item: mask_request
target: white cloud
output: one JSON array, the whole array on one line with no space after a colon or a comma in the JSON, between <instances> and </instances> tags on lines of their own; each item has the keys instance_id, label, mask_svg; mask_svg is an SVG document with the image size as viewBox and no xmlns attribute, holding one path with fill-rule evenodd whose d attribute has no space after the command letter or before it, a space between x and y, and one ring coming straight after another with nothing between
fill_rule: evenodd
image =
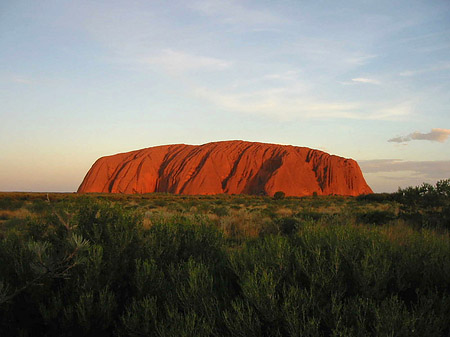
<instances>
[{"instance_id":1,"label":"white cloud","mask_svg":"<svg viewBox=\"0 0 450 337\"><path fill-rule=\"evenodd\" d=\"M407 161L396 159L379 159L375 160L365 160L359 161L359 163L364 172L370 173L404 171L413 171L430 178L437 178L449 175L450 169L450 160L444 161Z\"/></svg>"},{"instance_id":2,"label":"white cloud","mask_svg":"<svg viewBox=\"0 0 450 337\"><path fill-rule=\"evenodd\" d=\"M443 64L420 69L403 71L399 75L404 77L408 77L422 74L430 72L432 72L450 70L450 63L445 63Z\"/></svg>"},{"instance_id":3,"label":"white cloud","mask_svg":"<svg viewBox=\"0 0 450 337\"><path fill-rule=\"evenodd\" d=\"M316 119L333 118L363 120L396 120L401 119L410 113L409 105L405 104L401 104L388 108L382 107L366 109L364 105L358 102L341 102L337 101L329 102L312 97L300 88L296 90L290 87L281 87L245 93L228 93L215 91L207 88L197 88L194 93L200 97L211 102L219 108L234 112L251 114L271 117L284 120L303 119Z\"/></svg>"},{"instance_id":4,"label":"white cloud","mask_svg":"<svg viewBox=\"0 0 450 337\"><path fill-rule=\"evenodd\" d=\"M145 58L142 59L142 63L152 66L162 67L167 71L173 73L178 73L201 70L208 71L220 71L230 67L232 63L228 61L216 58L196 55L165 48L159 55Z\"/></svg>"},{"instance_id":5,"label":"white cloud","mask_svg":"<svg viewBox=\"0 0 450 337\"><path fill-rule=\"evenodd\" d=\"M196 92L197 95L211 102L220 108L236 112L260 115L290 120L297 117L312 118L321 118L339 116L341 117L345 115L350 117L351 113L347 111L355 108L353 104L337 103L333 103L329 104L310 101L303 99L290 96L287 89L283 88L275 88L247 93L222 93L204 88L198 88Z\"/></svg>"},{"instance_id":6,"label":"white cloud","mask_svg":"<svg viewBox=\"0 0 450 337\"><path fill-rule=\"evenodd\" d=\"M362 54L357 53L346 57L345 62L352 65L357 66L361 66L369 63L370 60L376 58L377 56L378 55L366 54L368 55Z\"/></svg>"},{"instance_id":7,"label":"white cloud","mask_svg":"<svg viewBox=\"0 0 450 337\"><path fill-rule=\"evenodd\" d=\"M195 1L189 6L194 10L204 15L214 17L227 24L242 24L246 26L262 26L266 27L269 25L286 23L288 19L281 18L266 10L251 9L244 6L238 1L229 0L225 1L215 0L204 0L200 1Z\"/></svg>"},{"instance_id":8,"label":"white cloud","mask_svg":"<svg viewBox=\"0 0 450 337\"><path fill-rule=\"evenodd\" d=\"M299 76L301 72L300 70L291 70L287 71L278 73L274 73L268 74L263 77L263 79L267 80L271 80L290 81L297 81Z\"/></svg>"},{"instance_id":9,"label":"white cloud","mask_svg":"<svg viewBox=\"0 0 450 337\"><path fill-rule=\"evenodd\" d=\"M12 78L12 81L16 83L25 84L31 84L34 82L30 79L25 77L20 76L16 76Z\"/></svg>"},{"instance_id":10,"label":"white cloud","mask_svg":"<svg viewBox=\"0 0 450 337\"><path fill-rule=\"evenodd\" d=\"M296 38L291 44L281 45L279 52L289 56L299 64L301 64L306 74L314 75L316 79L335 79L361 68L375 60L378 56L366 48L360 48L347 43L341 40L314 36L307 36L303 35Z\"/></svg>"},{"instance_id":11,"label":"white cloud","mask_svg":"<svg viewBox=\"0 0 450 337\"><path fill-rule=\"evenodd\" d=\"M411 115L413 110L410 102L406 102L398 104L393 104L388 107L380 108L377 115L378 118L374 118L374 119L383 120L399 120Z\"/></svg>"},{"instance_id":12,"label":"white cloud","mask_svg":"<svg viewBox=\"0 0 450 337\"><path fill-rule=\"evenodd\" d=\"M439 142L444 143L450 136L450 129L433 128L429 133L422 133L417 131L407 135L408 136L402 136L389 139L388 142L405 143L414 140L423 140Z\"/></svg>"},{"instance_id":13,"label":"white cloud","mask_svg":"<svg viewBox=\"0 0 450 337\"><path fill-rule=\"evenodd\" d=\"M378 85L382 83L381 82L377 80L368 78L353 78L352 81L357 83L372 84Z\"/></svg>"}]
</instances>

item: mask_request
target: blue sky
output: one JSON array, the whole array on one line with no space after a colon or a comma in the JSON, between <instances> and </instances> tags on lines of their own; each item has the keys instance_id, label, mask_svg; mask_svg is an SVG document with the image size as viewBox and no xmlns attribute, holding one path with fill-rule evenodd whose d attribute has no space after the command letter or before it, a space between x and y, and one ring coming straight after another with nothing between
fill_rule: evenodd
<instances>
[{"instance_id":1,"label":"blue sky","mask_svg":"<svg viewBox=\"0 0 450 337\"><path fill-rule=\"evenodd\" d=\"M358 160L369 185L377 192L394 191L401 187L450 178L450 2L446 0L412 1L195 1L101 1L35 1L7 0L0 3L0 191L75 191L93 162L101 156L158 145L176 143L200 144L212 141L237 139L311 147Z\"/></svg>"}]
</instances>

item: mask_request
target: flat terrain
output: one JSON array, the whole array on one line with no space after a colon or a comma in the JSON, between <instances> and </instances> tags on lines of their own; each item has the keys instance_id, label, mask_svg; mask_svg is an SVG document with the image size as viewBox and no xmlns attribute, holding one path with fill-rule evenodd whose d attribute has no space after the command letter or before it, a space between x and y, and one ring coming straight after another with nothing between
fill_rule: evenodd
<instances>
[{"instance_id":1,"label":"flat terrain","mask_svg":"<svg viewBox=\"0 0 450 337\"><path fill-rule=\"evenodd\" d=\"M18 223L20 219L38 217L42 212L51 210L60 205L88 199L93 200L104 200L120 206L128 210L134 210L143 216L143 223L147 226L164 218L182 217L200 217L205 221L219 227L227 237L232 234L227 227L238 226L242 236L258 236L259 231L274 224L274 220L291 217L298 220L318 223L369 224L386 224L397 218L399 210L399 205L389 200L388 195L368 200L363 196L359 198L335 196L305 197L285 197L280 199L264 196L234 195L216 195L190 196L161 193L141 194L97 194L53 193L0 192L0 223L8 228L10 222Z\"/></svg>"},{"instance_id":2,"label":"flat terrain","mask_svg":"<svg viewBox=\"0 0 450 337\"><path fill-rule=\"evenodd\" d=\"M404 190L394 194L373 194L359 197L317 196L298 198L237 195L185 196L166 194L127 195L123 194L0 193L0 335L17 336L350 336L448 336L450 332L450 236L450 200L448 180L435 187L428 185Z\"/></svg>"}]
</instances>

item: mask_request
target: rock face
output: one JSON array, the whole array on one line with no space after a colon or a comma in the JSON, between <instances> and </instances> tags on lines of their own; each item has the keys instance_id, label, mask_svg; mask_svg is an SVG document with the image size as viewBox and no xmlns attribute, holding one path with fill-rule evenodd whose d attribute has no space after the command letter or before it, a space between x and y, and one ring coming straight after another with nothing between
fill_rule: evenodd
<instances>
[{"instance_id":1,"label":"rock face","mask_svg":"<svg viewBox=\"0 0 450 337\"><path fill-rule=\"evenodd\" d=\"M87 174L79 188L77 193L139 193L166 192L180 194L260 194L273 195L278 191L282 191L288 196L302 196L311 195L315 192L319 195L356 195L372 193L371 189L367 184L356 161L328 154L322 151L301 147L240 141L224 141L209 143L198 146L179 144L152 147L140 150L103 157L97 160Z\"/></svg>"}]
</instances>

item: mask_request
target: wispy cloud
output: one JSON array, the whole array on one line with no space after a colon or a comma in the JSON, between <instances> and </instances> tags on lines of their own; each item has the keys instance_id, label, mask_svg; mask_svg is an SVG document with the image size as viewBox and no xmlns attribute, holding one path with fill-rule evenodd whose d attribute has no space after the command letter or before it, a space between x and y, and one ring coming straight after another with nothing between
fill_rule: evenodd
<instances>
[{"instance_id":1,"label":"wispy cloud","mask_svg":"<svg viewBox=\"0 0 450 337\"><path fill-rule=\"evenodd\" d=\"M194 91L197 96L209 101L219 108L233 112L250 114L271 117L283 120L304 119L317 119L332 118L362 120L396 120L401 119L410 114L411 111L408 104L400 104L387 107L382 106L369 109L364 105L358 102L332 101L322 100L318 98L314 98L305 93L300 86L298 90L291 87L282 87L243 93L227 93L223 91L217 91L202 87L199 87Z\"/></svg>"},{"instance_id":2,"label":"wispy cloud","mask_svg":"<svg viewBox=\"0 0 450 337\"><path fill-rule=\"evenodd\" d=\"M387 104L390 106L386 107L382 107L377 110L377 118L373 118L375 119L382 120L400 120L405 118L409 116L413 113L413 110L410 102L403 102L405 103L393 104Z\"/></svg>"},{"instance_id":3,"label":"wispy cloud","mask_svg":"<svg viewBox=\"0 0 450 337\"><path fill-rule=\"evenodd\" d=\"M432 178L436 178L448 176L450 171L450 160L444 161L407 161L396 159L378 159L376 160L363 160L358 162L365 173L389 172L402 171L414 171Z\"/></svg>"},{"instance_id":4,"label":"wispy cloud","mask_svg":"<svg viewBox=\"0 0 450 337\"><path fill-rule=\"evenodd\" d=\"M28 78L20 76L16 76L12 77L12 82L23 84L32 84L33 82L34 81L29 78Z\"/></svg>"},{"instance_id":5,"label":"wispy cloud","mask_svg":"<svg viewBox=\"0 0 450 337\"><path fill-rule=\"evenodd\" d=\"M264 75L263 79L266 80L271 80L290 81L298 81L298 78L301 72L300 70L290 70L285 72L266 74L268 75Z\"/></svg>"},{"instance_id":6,"label":"wispy cloud","mask_svg":"<svg viewBox=\"0 0 450 337\"><path fill-rule=\"evenodd\" d=\"M161 67L167 71L173 73L178 73L201 70L208 71L220 71L230 67L232 63L222 59L197 55L170 49L164 49L156 56L148 57L141 60L142 63L152 66Z\"/></svg>"},{"instance_id":7,"label":"wispy cloud","mask_svg":"<svg viewBox=\"0 0 450 337\"><path fill-rule=\"evenodd\" d=\"M375 79L365 78L354 78L353 77L352 82L368 84L372 84L377 85L381 84L381 82Z\"/></svg>"},{"instance_id":8,"label":"wispy cloud","mask_svg":"<svg viewBox=\"0 0 450 337\"><path fill-rule=\"evenodd\" d=\"M361 66L366 64L370 62L369 61L377 57L377 55L370 54L366 54L354 53L354 55L352 55L346 58L345 61L350 64L356 66Z\"/></svg>"},{"instance_id":9,"label":"wispy cloud","mask_svg":"<svg viewBox=\"0 0 450 337\"><path fill-rule=\"evenodd\" d=\"M441 65L432 66L420 69L403 71L399 75L404 77L408 77L422 74L430 72L434 72L441 71L450 70L450 63L439 64Z\"/></svg>"},{"instance_id":10,"label":"wispy cloud","mask_svg":"<svg viewBox=\"0 0 450 337\"><path fill-rule=\"evenodd\" d=\"M305 34L297 37L292 43L286 44L280 44L280 48L273 51L283 56L283 58L289 57L290 64L301 68L303 72L303 78L309 78L309 82L335 83L337 79L346 77L350 73L365 73L365 66L376 61L378 56L368 48L358 46L339 39L335 39L318 35L313 35L309 36ZM349 79L349 84L358 84L358 82L354 82Z\"/></svg>"},{"instance_id":11,"label":"wispy cloud","mask_svg":"<svg viewBox=\"0 0 450 337\"><path fill-rule=\"evenodd\" d=\"M246 93L227 93L215 91L205 88L199 88L195 91L198 96L208 100L218 107L227 110L234 112L252 114L272 117L287 120L295 118L321 118L338 116L340 117L344 116L351 117L351 111L357 107L353 104L341 103L321 103L296 97L292 97L287 88L275 88Z\"/></svg>"},{"instance_id":12,"label":"wispy cloud","mask_svg":"<svg viewBox=\"0 0 450 337\"><path fill-rule=\"evenodd\" d=\"M327 38L309 37L300 37L292 46L288 46L292 53L295 53L299 57L307 59L311 64L315 65L319 68L325 68L334 73L360 67L365 65L377 58L378 55L350 47L341 41Z\"/></svg>"},{"instance_id":13,"label":"wispy cloud","mask_svg":"<svg viewBox=\"0 0 450 337\"><path fill-rule=\"evenodd\" d=\"M286 23L287 19L279 17L272 13L266 10L260 10L243 6L241 2L232 0L225 1L215 0L203 0L201 1L194 1L190 6L190 8L204 15L214 17L227 24L242 24L246 26L254 26L258 27L262 26L266 27L270 25Z\"/></svg>"},{"instance_id":14,"label":"wispy cloud","mask_svg":"<svg viewBox=\"0 0 450 337\"><path fill-rule=\"evenodd\" d=\"M343 85L351 85L366 84L377 85L381 85L381 81L375 79L359 77L360 78L354 78L349 81L339 81L337 82Z\"/></svg>"},{"instance_id":15,"label":"wispy cloud","mask_svg":"<svg viewBox=\"0 0 450 337\"><path fill-rule=\"evenodd\" d=\"M444 143L450 136L450 129L433 128L429 133L422 133L417 131L407 135L393 138L389 139L388 142L404 143L415 140L423 140L439 142Z\"/></svg>"},{"instance_id":16,"label":"wispy cloud","mask_svg":"<svg viewBox=\"0 0 450 337\"><path fill-rule=\"evenodd\" d=\"M437 37L446 37L450 34L450 30L443 30L441 31L437 31L430 33L419 35L413 34L415 35L405 38L403 38L397 41L398 44L407 44L412 42L412 43L416 44L419 42L423 43L432 40Z\"/></svg>"}]
</instances>

